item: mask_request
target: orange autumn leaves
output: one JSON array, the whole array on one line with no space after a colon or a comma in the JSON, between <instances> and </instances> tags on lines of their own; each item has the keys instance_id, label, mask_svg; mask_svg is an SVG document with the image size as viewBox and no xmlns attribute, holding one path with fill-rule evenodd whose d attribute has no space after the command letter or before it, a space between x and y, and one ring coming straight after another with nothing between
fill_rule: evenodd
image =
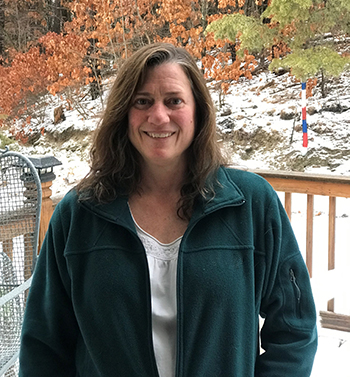
<instances>
[{"instance_id":1,"label":"orange autumn leaves","mask_svg":"<svg viewBox=\"0 0 350 377\"><path fill-rule=\"evenodd\" d=\"M15 49L9 50L0 69L0 114L6 114L6 118L10 119L26 114L34 96L48 91L54 95L71 86L76 87L86 85L95 79L94 73L87 62L92 59L96 64L97 69L103 73L102 67L108 72L119 67L123 60L142 45L158 41L166 41L184 47L199 60L207 78L221 81L223 91L228 91L231 80L236 80L242 76L249 78L257 63L253 55L244 52L243 57L237 57L229 51L239 49L239 43L233 45L227 40L214 40L212 33L205 35L205 27L212 21L232 12L242 12L246 0L219 0L218 2L206 0L82 0L75 2L62 0L61 4L70 14L69 20L64 20L61 33L46 32L30 39L25 47L20 51ZM46 26L46 16L39 0L30 0L31 7L36 9L28 14L35 23ZM13 0L8 6L18 6L27 0ZM24 123L31 122L31 118L26 115ZM261 4L263 0L256 0L256 4Z\"/></svg>"}]
</instances>

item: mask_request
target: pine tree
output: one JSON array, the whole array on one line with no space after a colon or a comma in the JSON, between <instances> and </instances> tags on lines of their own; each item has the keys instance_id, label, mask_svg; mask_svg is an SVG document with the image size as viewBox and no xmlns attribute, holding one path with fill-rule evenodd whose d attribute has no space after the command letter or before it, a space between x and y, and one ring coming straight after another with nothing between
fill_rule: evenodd
<instances>
[{"instance_id":1,"label":"pine tree","mask_svg":"<svg viewBox=\"0 0 350 377\"><path fill-rule=\"evenodd\" d=\"M337 77L345 70L350 68L350 60L348 56L343 56L337 52L339 38L343 38L350 32L350 2L345 0L297 0L289 1L273 0L270 7L265 12L265 16L271 16L271 21L278 23L280 29L290 27L290 32L286 40L291 49L291 53L281 59L275 59L270 66L271 70L282 68L290 68L293 75L298 79L304 82L320 74L321 78L322 95L326 96L325 87L325 81L327 77ZM278 2L283 4L278 11L276 5ZM308 9L305 5L309 5Z\"/></svg>"},{"instance_id":2,"label":"pine tree","mask_svg":"<svg viewBox=\"0 0 350 377\"><path fill-rule=\"evenodd\" d=\"M298 80L305 81L320 74L323 79L330 76L338 76L346 69L350 68L350 60L348 56L342 55L337 52L338 42L350 32L350 2L346 0L272 0L260 18L256 17L250 17L240 14L225 16L220 20L214 22L208 26L207 32L214 32L215 38L227 38L233 42L239 41L241 50L247 50L251 53L256 54L265 50L270 51L270 55L273 60L269 68L274 71L280 68L289 69ZM279 51L281 46L283 47L283 51Z\"/></svg>"},{"instance_id":3,"label":"pine tree","mask_svg":"<svg viewBox=\"0 0 350 377\"><path fill-rule=\"evenodd\" d=\"M252 53L260 53L264 48L272 46L276 32L272 29L271 29L259 19L251 16L247 16L239 13L225 16L221 19L213 22L206 28L206 33L214 32L215 39L227 39L234 43L239 39L240 47L239 53L242 57L245 49Z\"/></svg>"}]
</instances>

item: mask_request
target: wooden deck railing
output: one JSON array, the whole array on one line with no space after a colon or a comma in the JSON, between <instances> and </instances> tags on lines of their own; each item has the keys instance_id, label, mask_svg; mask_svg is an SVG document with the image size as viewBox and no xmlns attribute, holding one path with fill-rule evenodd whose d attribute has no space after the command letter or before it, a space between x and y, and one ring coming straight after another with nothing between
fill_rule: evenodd
<instances>
[{"instance_id":1,"label":"wooden deck railing","mask_svg":"<svg viewBox=\"0 0 350 377\"><path fill-rule=\"evenodd\" d=\"M273 187L277 192L284 192L284 204L286 212L291 220L292 214L292 193L307 194L306 223L306 263L310 276L313 277L313 259L318 257L313 254L313 235L314 213L314 196L319 195L329 197L328 245L328 271L335 269L335 264L336 252L335 247L336 199L339 197L350 198L350 178L340 176L324 175L290 172L254 170L253 172L265 178ZM47 228L52 212L53 205L49 195L52 193L47 185L43 199L46 205L42 205L40 246ZM334 312L334 299L330 298L327 303L327 311ZM350 332L349 319L350 317L346 317L346 326ZM330 327L326 320L324 320L323 327Z\"/></svg>"},{"instance_id":2,"label":"wooden deck railing","mask_svg":"<svg viewBox=\"0 0 350 377\"><path fill-rule=\"evenodd\" d=\"M274 188L277 191L285 193L285 198L284 207L290 219L292 215L292 193L307 194L306 217L306 263L311 279L313 275L313 259L318 256L313 253L314 207L314 195L328 196L329 206L328 231L328 272L335 269L336 248L335 247L336 231L335 227L336 223L336 201L338 197L350 198L350 178L342 176L321 175L291 172L283 172L263 171L258 170L253 171L265 178ZM327 303L327 311L321 311L320 314L322 318L322 326L345 331L350 331L350 316L346 315L338 315L329 313L334 311L334 298L330 298ZM343 248L347 245L341 245Z\"/></svg>"},{"instance_id":3,"label":"wooden deck railing","mask_svg":"<svg viewBox=\"0 0 350 377\"><path fill-rule=\"evenodd\" d=\"M341 197L350 198L350 178L341 176L320 175L290 172L284 172L260 171L254 171L263 177L273 186L275 190L285 192L285 210L291 220L291 207L292 193L298 193L307 194L307 217L306 238L307 242L306 249L306 262L309 272L311 278L312 276L313 242L314 197L316 195L329 196L329 209L328 268L330 270L334 269L335 263L335 228L336 206L336 198Z\"/></svg>"}]
</instances>

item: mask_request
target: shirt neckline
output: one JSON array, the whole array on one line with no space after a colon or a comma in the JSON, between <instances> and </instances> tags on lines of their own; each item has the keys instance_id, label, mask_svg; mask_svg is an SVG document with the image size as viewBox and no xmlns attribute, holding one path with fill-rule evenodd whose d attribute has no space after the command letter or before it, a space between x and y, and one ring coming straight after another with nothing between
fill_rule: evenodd
<instances>
[{"instance_id":1,"label":"shirt neckline","mask_svg":"<svg viewBox=\"0 0 350 377\"><path fill-rule=\"evenodd\" d=\"M163 243L157 239L157 238L150 234L140 227L138 223L136 221L132 213L129 203L128 204L130 213L133 221L136 227L141 233L142 234L150 238L156 242L157 242L157 244L163 247L170 247L179 242L183 237L184 236L181 236L177 238L173 241L169 243Z\"/></svg>"}]
</instances>

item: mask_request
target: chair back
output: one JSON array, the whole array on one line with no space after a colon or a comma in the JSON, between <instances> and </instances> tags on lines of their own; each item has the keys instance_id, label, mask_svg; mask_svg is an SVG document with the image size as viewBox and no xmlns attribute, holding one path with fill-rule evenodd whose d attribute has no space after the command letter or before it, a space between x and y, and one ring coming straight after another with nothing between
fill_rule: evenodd
<instances>
[{"instance_id":1,"label":"chair back","mask_svg":"<svg viewBox=\"0 0 350 377\"><path fill-rule=\"evenodd\" d=\"M21 154L4 149L0 151L0 375L14 375L11 371L18 358L20 343L20 335L25 305L28 292L38 253L38 242L42 194L40 181L37 171L29 159Z\"/></svg>"}]
</instances>

